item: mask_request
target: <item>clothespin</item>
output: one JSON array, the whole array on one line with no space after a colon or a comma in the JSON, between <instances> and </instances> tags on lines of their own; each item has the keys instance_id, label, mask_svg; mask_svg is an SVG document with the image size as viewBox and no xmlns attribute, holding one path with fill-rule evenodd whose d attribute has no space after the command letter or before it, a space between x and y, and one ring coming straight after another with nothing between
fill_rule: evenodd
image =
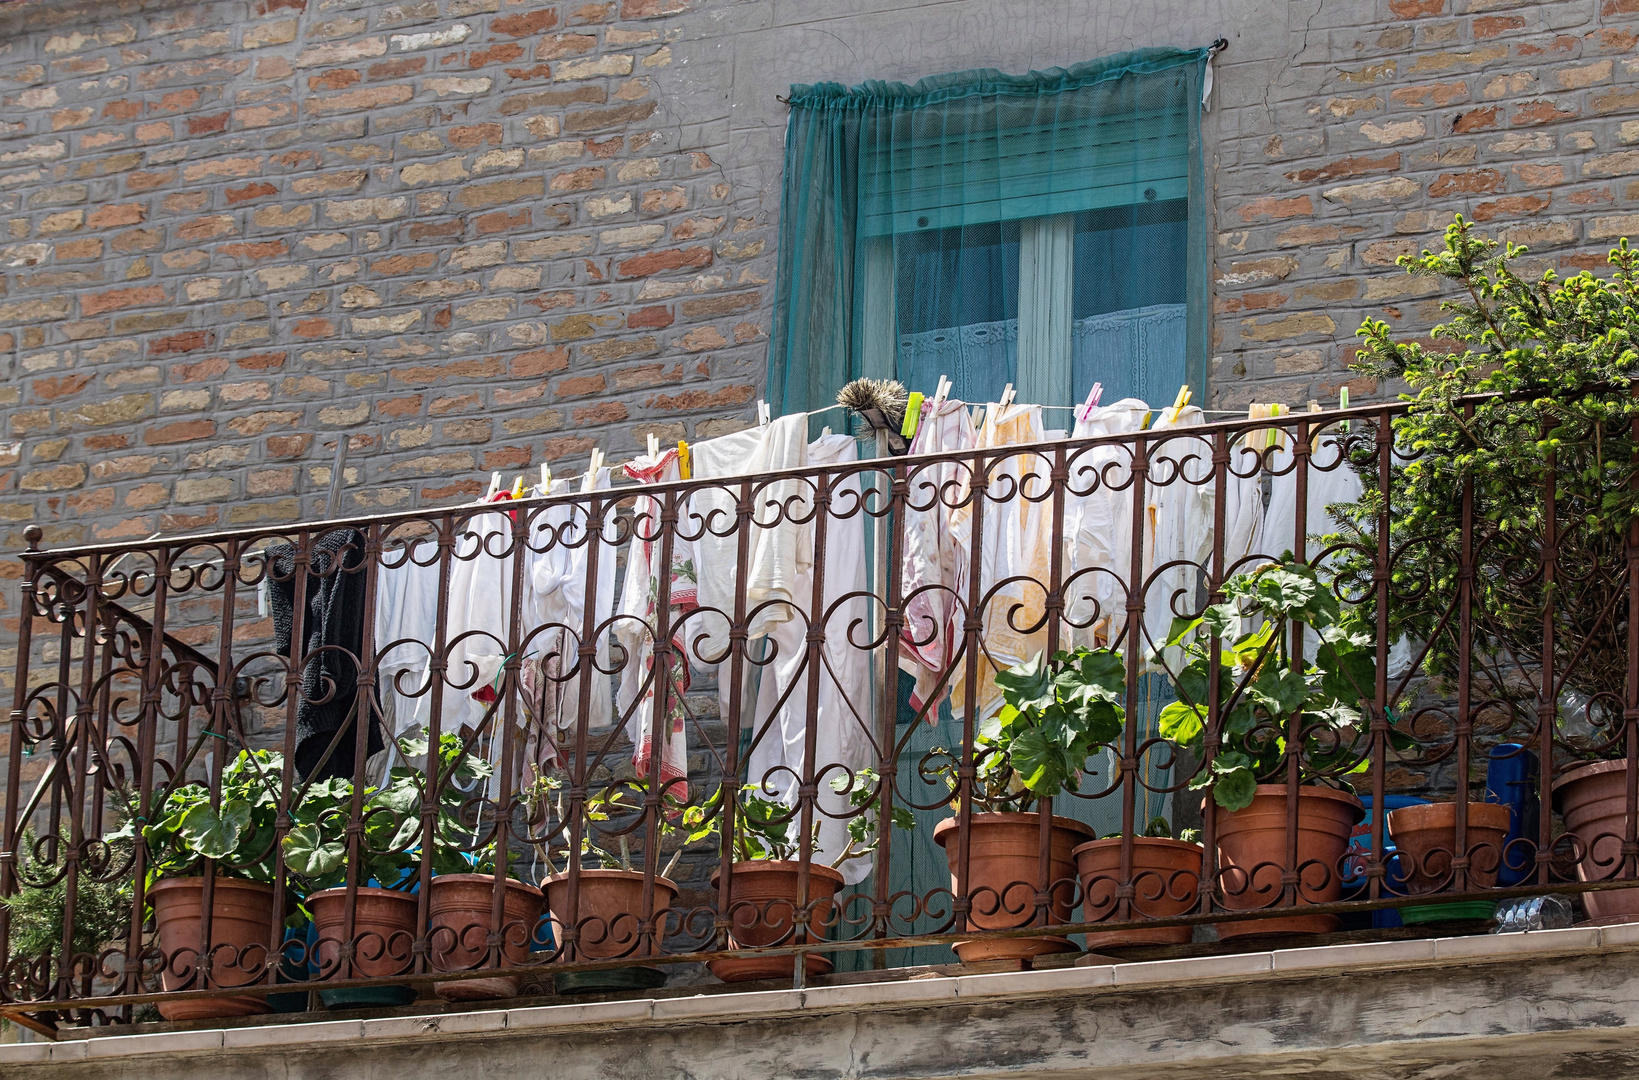
<instances>
[{"instance_id":1,"label":"clothespin","mask_svg":"<svg viewBox=\"0 0 1639 1080\"><path fill-rule=\"evenodd\" d=\"M485 496L486 500L492 499L499 493L501 482L501 473L495 470L492 474L490 483Z\"/></svg>"},{"instance_id":2,"label":"clothespin","mask_svg":"<svg viewBox=\"0 0 1639 1080\"><path fill-rule=\"evenodd\" d=\"M1095 382L1092 387L1083 405L1075 411L1075 417L1078 422L1083 422L1089 419L1100 402L1103 388L1101 382Z\"/></svg>"},{"instance_id":3,"label":"clothespin","mask_svg":"<svg viewBox=\"0 0 1639 1080\"><path fill-rule=\"evenodd\" d=\"M543 462L541 465L541 475L540 486L543 494L550 493L551 479L551 472L549 463Z\"/></svg>"},{"instance_id":4,"label":"clothespin","mask_svg":"<svg viewBox=\"0 0 1639 1080\"><path fill-rule=\"evenodd\" d=\"M589 464L586 473L582 476L581 493L589 493L595 490L598 472L602 467L604 459L604 451L600 448L594 448L591 453Z\"/></svg>"},{"instance_id":5,"label":"clothespin","mask_svg":"<svg viewBox=\"0 0 1639 1080\"><path fill-rule=\"evenodd\" d=\"M918 427L924 400L924 395L919 392L911 392L908 397L905 414L900 434L907 439L913 438ZM943 385L943 377L941 377L941 388Z\"/></svg>"},{"instance_id":6,"label":"clothespin","mask_svg":"<svg viewBox=\"0 0 1639 1080\"><path fill-rule=\"evenodd\" d=\"M1005 413L1007 409L1013 402L1015 395L1014 384L1008 383L1005 387L999 403L1001 413Z\"/></svg>"},{"instance_id":7,"label":"clothespin","mask_svg":"<svg viewBox=\"0 0 1639 1080\"><path fill-rule=\"evenodd\" d=\"M689 445L686 441L680 440L677 446L680 477L685 480L692 479L692 465Z\"/></svg>"},{"instance_id":8,"label":"clothespin","mask_svg":"<svg viewBox=\"0 0 1639 1080\"><path fill-rule=\"evenodd\" d=\"M524 487L522 475L515 476L515 482L511 490L511 499L521 499Z\"/></svg>"},{"instance_id":9,"label":"clothespin","mask_svg":"<svg viewBox=\"0 0 1639 1080\"><path fill-rule=\"evenodd\" d=\"M934 411L937 412L947 399L953 384L945 375L940 375L934 399Z\"/></svg>"},{"instance_id":10,"label":"clothespin","mask_svg":"<svg viewBox=\"0 0 1639 1080\"><path fill-rule=\"evenodd\" d=\"M1186 407L1191 396L1191 391L1188 384L1182 384L1175 398L1172 408L1172 423L1177 423L1181 415L1182 408Z\"/></svg>"},{"instance_id":11,"label":"clothespin","mask_svg":"<svg viewBox=\"0 0 1639 1080\"><path fill-rule=\"evenodd\" d=\"M1349 407L1349 392L1347 384L1339 387L1339 408L1346 411ZM1344 419L1339 426L1341 431L1346 432L1350 430L1350 422Z\"/></svg>"},{"instance_id":12,"label":"clothespin","mask_svg":"<svg viewBox=\"0 0 1639 1080\"><path fill-rule=\"evenodd\" d=\"M758 422L759 426L767 426L771 421L771 413L770 408L765 400L759 399L758 404Z\"/></svg>"},{"instance_id":13,"label":"clothespin","mask_svg":"<svg viewBox=\"0 0 1639 1080\"><path fill-rule=\"evenodd\" d=\"M660 453L658 438L653 432L646 435L647 453L650 458L658 458Z\"/></svg>"},{"instance_id":14,"label":"clothespin","mask_svg":"<svg viewBox=\"0 0 1639 1080\"><path fill-rule=\"evenodd\" d=\"M827 425L822 427L821 438L829 438L832 434L832 429Z\"/></svg>"}]
</instances>

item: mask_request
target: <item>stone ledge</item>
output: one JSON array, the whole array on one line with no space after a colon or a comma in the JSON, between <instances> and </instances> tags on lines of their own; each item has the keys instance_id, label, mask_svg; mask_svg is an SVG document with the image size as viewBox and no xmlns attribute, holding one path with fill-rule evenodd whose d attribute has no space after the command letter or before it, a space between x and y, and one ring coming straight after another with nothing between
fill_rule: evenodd
<instances>
[{"instance_id":1,"label":"stone ledge","mask_svg":"<svg viewBox=\"0 0 1639 1080\"><path fill-rule=\"evenodd\" d=\"M1490 935L1301 948L1184 959L1066 968L1037 972L971 975L791 990L717 994L358 1020L114 1036L0 1046L0 1067L275 1049L307 1048L319 1043L404 1043L436 1036L501 1036L510 1032L538 1034L637 1026L651 1028L732 1023L781 1016L816 1016L866 1010L919 1009L966 1002L1113 994L1226 983L1246 984L1297 977L1519 962L1531 958L1590 956L1639 948L1639 924Z\"/></svg>"}]
</instances>

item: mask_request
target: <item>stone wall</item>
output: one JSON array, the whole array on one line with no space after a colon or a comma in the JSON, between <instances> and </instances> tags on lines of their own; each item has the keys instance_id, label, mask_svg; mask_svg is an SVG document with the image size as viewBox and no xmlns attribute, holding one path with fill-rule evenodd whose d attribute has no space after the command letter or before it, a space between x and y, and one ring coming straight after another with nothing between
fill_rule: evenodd
<instances>
[{"instance_id":1,"label":"stone wall","mask_svg":"<svg viewBox=\"0 0 1639 1080\"><path fill-rule=\"evenodd\" d=\"M530 472L544 459L572 465L596 443L618 460L654 431L664 440L706 437L753 416L770 324L785 108L776 99L793 81L902 79L979 65L1024 71L1141 46L1227 40L1205 129L1216 236L1213 402L1335 400L1361 316L1377 315L1418 336L1438 319L1432 285L1396 271L1393 257L1431 242L1456 210L1533 247L1541 264L1565 272L1598 265L1613 238L1636 230L1639 165L1639 5L1630 0L1150 0L1139 8L1057 0L246 0L226 2L30 0L0 5L0 439L2 543L15 550L24 524L39 523L52 544L294 520L323 512L335 439L350 441L343 512L451 503L481 490L491 470Z\"/></svg>"}]
</instances>

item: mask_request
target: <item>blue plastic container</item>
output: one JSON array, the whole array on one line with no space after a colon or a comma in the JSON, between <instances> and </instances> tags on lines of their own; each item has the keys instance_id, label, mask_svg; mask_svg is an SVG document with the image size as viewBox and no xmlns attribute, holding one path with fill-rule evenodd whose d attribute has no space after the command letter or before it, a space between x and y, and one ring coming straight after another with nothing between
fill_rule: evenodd
<instances>
[{"instance_id":1,"label":"blue plastic container","mask_svg":"<svg viewBox=\"0 0 1639 1080\"><path fill-rule=\"evenodd\" d=\"M1490 749L1484 801L1510 806L1510 826L1504 845L1503 865L1499 869L1497 885L1501 887L1515 886L1529 879L1536 870L1534 843L1540 825L1539 764L1536 755L1521 744L1509 743L1496 746Z\"/></svg>"},{"instance_id":2,"label":"blue plastic container","mask_svg":"<svg viewBox=\"0 0 1639 1080\"><path fill-rule=\"evenodd\" d=\"M1372 845L1371 835L1375 811L1372 795L1360 796L1366 814L1352 831L1344 868L1348 876L1344 880L1344 899L1364 899L1366 895L1365 865L1370 860ZM1404 875L1400 867L1395 845L1385 830L1384 849L1386 863L1383 896L1405 896L1407 892ZM1369 927L1375 929L1395 928L1404 925L1399 912L1396 908L1369 912ZM1391 795L1384 798L1388 812L1407 806L1427 804L1429 800L1418 797ZM1366 914L1362 912L1356 925L1350 925L1353 920L1345 918L1345 929L1367 929Z\"/></svg>"}]
</instances>

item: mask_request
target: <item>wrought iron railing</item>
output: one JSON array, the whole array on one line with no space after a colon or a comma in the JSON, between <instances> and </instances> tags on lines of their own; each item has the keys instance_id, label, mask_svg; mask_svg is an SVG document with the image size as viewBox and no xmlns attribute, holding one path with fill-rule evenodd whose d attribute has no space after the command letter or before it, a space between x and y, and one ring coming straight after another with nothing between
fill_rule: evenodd
<instances>
[{"instance_id":1,"label":"wrought iron railing","mask_svg":"<svg viewBox=\"0 0 1639 1080\"><path fill-rule=\"evenodd\" d=\"M1024 963L1048 953L1242 934L1327 931L1376 911L1555 892L1586 894L1591 916L1624 918L1638 873L1639 542L1570 566L1580 522L1559 518L1552 467L1509 523L1481 517L1463 486L1460 536L1396 534L1394 489L1416 448L1395 445L1396 405L1179 427L1165 414L1126 434L837 463L753 476L627 484L503 503L51 551L25 553L0 852L0 1011L39 1024L119 1021L261 1012L280 996L377 1003L434 991L455 998L652 984L673 963L704 962L725 979L786 978L936 956ZM1069 786L1042 799L1054 748L1073 741L1062 716L1013 711L997 673L1076 648L1095 680L1056 670L1068 694L1120 707L1115 728L1084 710ZM1386 824L1385 807L1419 798L1450 805ZM1522 648L1518 607L1536 593L1540 635ZM1601 789L1556 817L1567 784ZM1506 628L1485 607L1499 587L1510 589Z\"/></svg>"}]
</instances>

